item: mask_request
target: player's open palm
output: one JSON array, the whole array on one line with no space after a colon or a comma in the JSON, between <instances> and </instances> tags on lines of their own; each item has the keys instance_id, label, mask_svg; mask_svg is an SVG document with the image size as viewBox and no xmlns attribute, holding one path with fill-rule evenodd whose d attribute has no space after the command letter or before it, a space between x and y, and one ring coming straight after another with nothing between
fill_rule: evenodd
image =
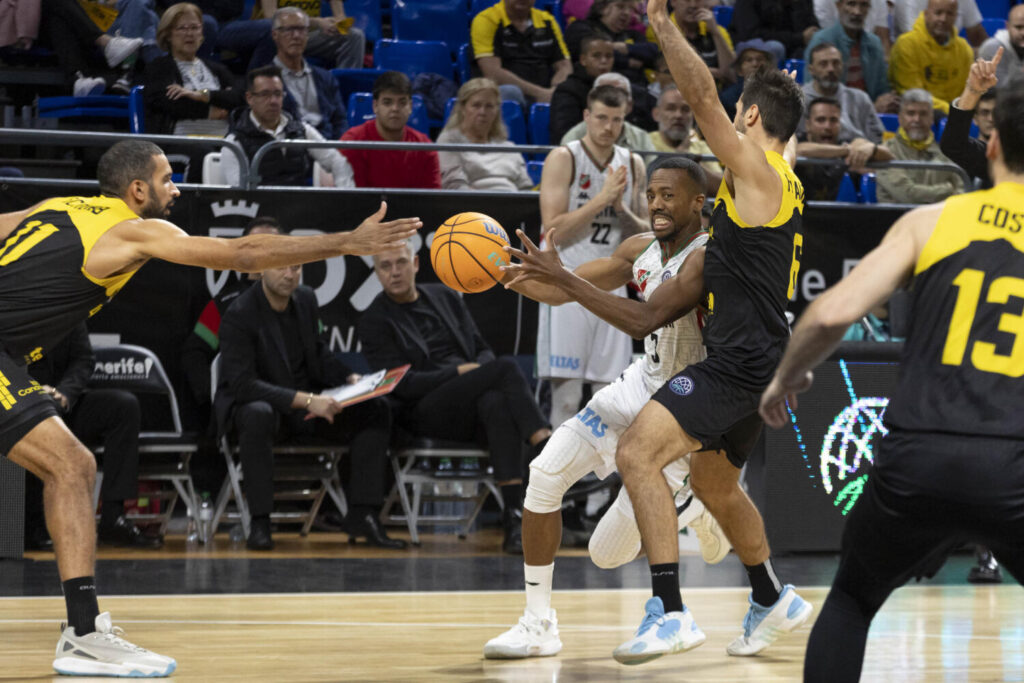
<instances>
[{"instance_id":1,"label":"player's open palm","mask_svg":"<svg viewBox=\"0 0 1024 683\"><path fill-rule=\"evenodd\" d=\"M422 222L417 218L405 218L388 221L383 221L387 210L387 203L382 201L379 210L364 220L350 235L349 253L360 255L372 255L400 247L422 226Z\"/></svg>"},{"instance_id":2,"label":"player's open palm","mask_svg":"<svg viewBox=\"0 0 1024 683\"><path fill-rule=\"evenodd\" d=\"M522 250L509 246L504 248L509 255L518 259L519 263L502 267L502 270L510 273L514 276L512 280L505 284L506 289L522 282L533 280L557 286L559 279L567 276L568 272L564 267L557 252L555 240L556 229L549 229L545 235L546 243L545 248L541 249L521 230L516 231L523 245Z\"/></svg>"}]
</instances>

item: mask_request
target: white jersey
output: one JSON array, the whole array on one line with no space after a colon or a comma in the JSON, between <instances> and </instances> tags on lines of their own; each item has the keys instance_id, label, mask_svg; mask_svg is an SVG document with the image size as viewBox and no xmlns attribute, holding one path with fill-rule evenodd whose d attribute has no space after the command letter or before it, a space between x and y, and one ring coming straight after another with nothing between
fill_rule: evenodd
<instances>
[{"instance_id":1,"label":"white jersey","mask_svg":"<svg viewBox=\"0 0 1024 683\"><path fill-rule=\"evenodd\" d=\"M573 157L573 173L570 188L568 212L573 211L583 206L601 191L607 174L622 166L629 168L622 201L630 203L635 180L630 149L614 145L612 159L605 165L595 160L581 140L574 140L565 145ZM610 256L625 237L620 219L610 205L593 218L589 227L573 243L559 244L559 255L563 263L571 269L595 259Z\"/></svg>"},{"instance_id":2,"label":"white jersey","mask_svg":"<svg viewBox=\"0 0 1024 683\"><path fill-rule=\"evenodd\" d=\"M615 470L615 454L618 440L657 390L668 380L688 365L702 360L706 357L696 311L692 311L682 318L662 327L645 340L645 355L629 365L616 381L597 392L580 412L560 426L570 429L594 447L595 455L584 465L603 478ZM676 275L686 258L695 250L706 244L708 237L707 232L699 232L683 247L663 263L660 244L654 239L633 263L634 280L646 301L665 280ZM537 466L536 459L531 466Z\"/></svg>"},{"instance_id":3,"label":"white jersey","mask_svg":"<svg viewBox=\"0 0 1024 683\"><path fill-rule=\"evenodd\" d=\"M645 354L643 358L645 382L652 393L688 365L703 361L706 355L696 309L685 316L662 327L645 339ZM646 302L661 284L677 274L684 261L695 250L705 245L708 239L708 232L697 232L690 241L664 262L661 247L658 241L653 239L646 249L635 259L633 266L634 282L640 290L642 297Z\"/></svg>"}]
</instances>

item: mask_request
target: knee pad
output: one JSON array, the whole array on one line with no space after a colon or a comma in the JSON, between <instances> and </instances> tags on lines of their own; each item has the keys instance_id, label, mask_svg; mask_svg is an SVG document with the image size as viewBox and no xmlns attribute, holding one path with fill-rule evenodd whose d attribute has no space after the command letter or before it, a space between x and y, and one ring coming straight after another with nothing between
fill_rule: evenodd
<instances>
[{"instance_id":1,"label":"knee pad","mask_svg":"<svg viewBox=\"0 0 1024 683\"><path fill-rule=\"evenodd\" d=\"M622 488L617 498L599 522L591 537L588 547L591 558L595 565L604 569L612 569L631 562L639 555L642 546L640 534L626 489Z\"/></svg>"},{"instance_id":2,"label":"knee pad","mask_svg":"<svg viewBox=\"0 0 1024 683\"><path fill-rule=\"evenodd\" d=\"M565 492L577 481L596 467L600 460L595 449L587 442L569 428L558 428L551 436L542 452L530 464L530 476L523 507L533 512L542 514L560 511Z\"/></svg>"}]
</instances>

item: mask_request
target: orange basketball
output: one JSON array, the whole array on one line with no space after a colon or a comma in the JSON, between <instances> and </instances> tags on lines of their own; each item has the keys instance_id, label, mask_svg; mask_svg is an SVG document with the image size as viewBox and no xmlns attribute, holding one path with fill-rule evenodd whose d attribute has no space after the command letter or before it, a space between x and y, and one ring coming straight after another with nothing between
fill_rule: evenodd
<instances>
[{"instance_id":1,"label":"orange basketball","mask_svg":"<svg viewBox=\"0 0 1024 683\"><path fill-rule=\"evenodd\" d=\"M502 274L499 267L508 263L508 254L502 249L509 244L507 233L497 221L482 213L464 212L447 219L436 231L431 247L431 264L439 279L450 288L467 293L475 293L485 291L500 281Z\"/></svg>"}]
</instances>

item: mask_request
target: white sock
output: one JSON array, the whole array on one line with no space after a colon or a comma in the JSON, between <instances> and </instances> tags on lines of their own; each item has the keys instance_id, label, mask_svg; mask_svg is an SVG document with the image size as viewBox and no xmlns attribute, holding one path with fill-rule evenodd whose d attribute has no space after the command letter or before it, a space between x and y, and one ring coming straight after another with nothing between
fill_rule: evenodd
<instances>
[{"instance_id":1,"label":"white sock","mask_svg":"<svg viewBox=\"0 0 1024 683\"><path fill-rule=\"evenodd\" d=\"M540 619L547 618L551 607L552 582L554 562L545 566L532 566L524 564L525 587L527 602L527 610Z\"/></svg>"}]
</instances>

